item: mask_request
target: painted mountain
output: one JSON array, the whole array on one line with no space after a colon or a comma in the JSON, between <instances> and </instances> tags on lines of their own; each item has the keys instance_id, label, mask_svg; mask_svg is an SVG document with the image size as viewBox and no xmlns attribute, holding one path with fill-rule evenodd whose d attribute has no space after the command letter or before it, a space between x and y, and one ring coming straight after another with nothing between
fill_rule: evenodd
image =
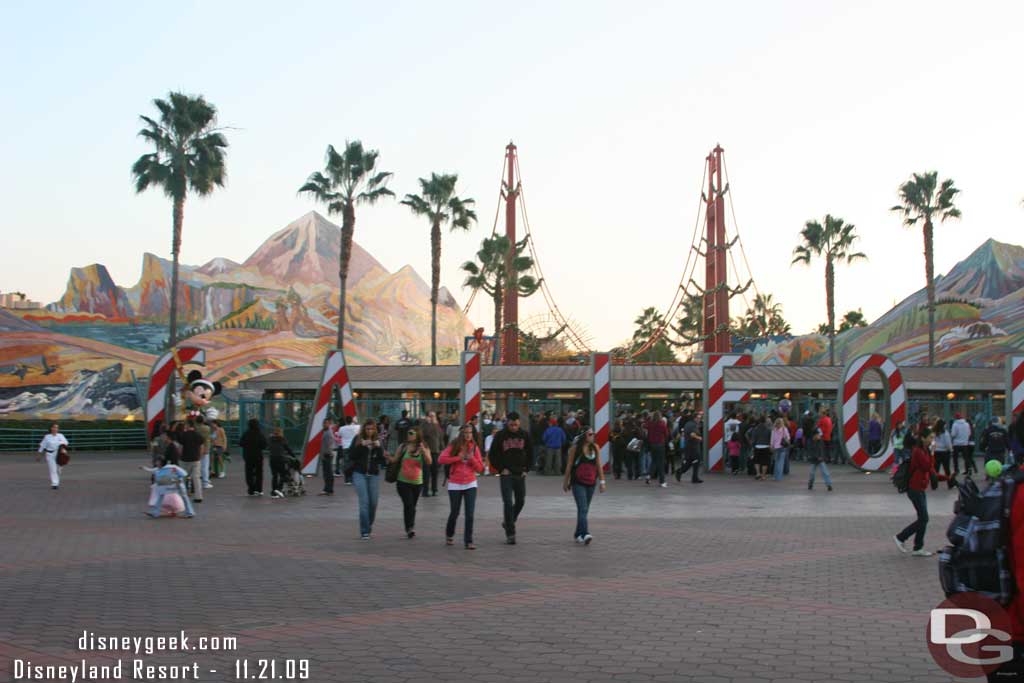
<instances>
[{"instance_id":1,"label":"painted mountain","mask_svg":"<svg viewBox=\"0 0 1024 683\"><path fill-rule=\"evenodd\" d=\"M101 263L72 269L64 296L41 311L0 311L0 419L65 417L114 418L141 415L131 375L143 380L166 343L170 300L171 262L151 254L143 254L141 276L133 286L117 286ZM291 366L317 364L334 344L339 297L337 260L340 249L340 228L313 211L272 235L242 263L218 257L201 266L179 265L178 313L182 338L207 350L207 375L233 388L242 379ZM355 243L348 278L346 356L351 364L418 364L430 359L430 304L428 284L408 265L393 274ZM464 338L474 329L450 294L443 290L438 311L438 340L440 362L455 362Z\"/></svg>"},{"instance_id":2,"label":"painted mountain","mask_svg":"<svg viewBox=\"0 0 1024 683\"><path fill-rule=\"evenodd\" d=\"M1024 247L997 242L990 239L951 269L949 273L936 279L936 363L947 365L980 366L1002 366L1006 353L1024 350ZM891 355L901 364L926 364L928 356L927 296L923 288L905 299L868 327L851 330L838 335L835 340L837 363L867 352L883 352ZM819 335L808 335L778 343L761 344L754 350L755 362L770 364L816 364L828 362L828 339Z\"/></svg>"}]
</instances>

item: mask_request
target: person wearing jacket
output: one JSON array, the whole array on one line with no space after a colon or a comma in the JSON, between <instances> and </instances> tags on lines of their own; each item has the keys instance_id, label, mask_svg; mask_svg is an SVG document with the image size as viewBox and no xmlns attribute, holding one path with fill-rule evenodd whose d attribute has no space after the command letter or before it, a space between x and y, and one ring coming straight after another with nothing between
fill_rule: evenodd
<instances>
[{"instance_id":1,"label":"person wearing jacket","mask_svg":"<svg viewBox=\"0 0 1024 683\"><path fill-rule=\"evenodd\" d=\"M647 437L647 444L650 450L651 462L646 475L645 483L649 485L652 475L656 475L661 488L668 488L665 479L665 461L667 444L669 437L669 433L667 425L659 411L655 411L646 425Z\"/></svg>"},{"instance_id":2,"label":"person wearing jacket","mask_svg":"<svg viewBox=\"0 0 1024 683\"><path fill-rule=\"evenodd\" d=\"M552 417L549 421L549 425L543 433L542 439L544 448L544 454L542 468L542 472L547 475L557 475L561 458L561 454L562 448L568 438L563 428L558 425L558 420Z\"/></svg>"},{"instance_id":3,"label":"person wearing jacket","mask_svg":"<svg viewBox=\"0 0 1024 683\"><path fill-rule=\"evenodd\" d=\"M946 476L935 471L933 460L929 452L933 441L933 436L929 428L924 428L917 437L908 434L904 440L904 447L910 450L910 479L907 494L916 512L917 519L893 537L894 541L901 552L906 553L910 552L913 556L924 557L932 556L932 552L924 549L924 541L927 524L929 520L927 507L926 492L934 475L939 481L948 480ZM907 550L905 543L912 535L914 538L913 551Z\"/></svg>"},{"instance_id":4,"label":"person wearing jacket","mask_svg":"<svg viewBox=\"0 0 1024 683\"><path fill-rule=\"evenodd\" d=\"M1024 569L1024 531L1024 485L1016 484L1010 512L1008 543L1007 551L1010 557L1014 583L1016 590L1010 602L1005 608L1010 620L1010 633L1015 657L988 674L988 681L1017 681L1024 680Z\"/></svg>"},{"instance_id":5,"label":"person wearing jacket","mask_svg":"<svg viewBox=\"0 0 1024 683\"><path fill-rule=\"evenodd\" d=\"M1001 425L998 417L994 416L991 419L990 426L983 432L980 443L981 449L986 455L986 459L995 459L1006 464L1012 464L1008 457L1010 440L1008 431Z\"/></svg>"},{"instance_id":6,"label":"person wearing jacket","mask_svg":"<svg viewBox=\"0 0 1024 683\"><path fill-rule=\"evenodd\" d=\"M869 423L867 433L867 450L869 454L873 456L878 454L881 449L881 445L883 430L881 419L878 413L872 413Z\"/></svg>"},{"instance_id":7,"label":"person wearing jacket","mask_svg":"<svg viewBox=\"0 0 1024 683\"><path fill-rule=\"evenodd\" d=\"M359 433L354 437L349 448L349 459L352 484L357 493L358 503L360 534L362 540L370 540L379 498L379 487L381 467L386 467L387 459L383 441L377 430L377 423L371 419L365 421Z\"/></svg>"},{"instance_id":8,"label":"person wearing jacket","mask_svg":"<svg viewBox=\"0 0 1024 683\"><path fill-rule=\"evenodd\" d=\"M461 427L458 437L449 444L440 455L439 462L449 468L447 487L450 505L450 512L446 526L446 545L453 546L456 525L461 506L465 505L465 516L463 540L465 549L474 551L473 534L474 513L478 485L476 476L484 471L482 456L476 442L473 425L468 423Z\"/></svg>"},{"instance_id":9,"label":"person wearing jacket","mask_svg":"<svg viewBox=\"0 0 1024 683\"><path fill-rule=\"evenodd\" d=\"M252 418L247 422L247 429L239 439L239 445L242 449L243 457L245 464L245 474L248 492L249 496L262 496L263 478L263 450L267 449L268 443L261 430L258 419Z\"/></svg>"},{"instance_id":10,"label":"person wearing jacket","mask_svg":"<svg viewBox=\"0 0 1024 683\"><path fill-rule=\"evenodd\" d=\"M952 451L952 443L950 434L947 432L944 420L938 419L935 424L932 446L932 450L935 463L935 467L938 472L944 470L948 479L951 476L950 469L950 459ZM947 479L949 488L952 488L952 481Z\"/></svg>"},{"instance_id":11,"label":"person wearing jacket","mask_svg":"<svg viewBox=\"0 0 1024 683\"><path fill-rule=\"evenodd\" d=\"M506 544L516 545L516 522L524 506L526 493L525 479L529 466L532 447L528 432L521 428L519 414L513 411L508 414L506 426L494 435L489 453L489 459L492 465L500 475L500 486L503 503L504 528L506 535Z\"/></svg>"},{"instance_id":12,"label":"person wearing jacket","mask_svg":"<svg viewBox=\"0 0 1024 683\"><path fill-rule=\"evenodd\" d=\"M789 444L790 434L789 430L782 418L777 418L774 423L770 439L770 445L774 458L773 477L775 481L781 481L783 477Z\"/></svg>"},{"instance_id":13,"label":"person wearing jacket","mask_svg":"<svg viewBox=\"0 0 1024 683\"><path fill-rule=\"evenodd\" d=\"M283 491L288 471L288 457L295 457L294 453L286 442L282 428L278 427L273 430L268 443L270 466L272 477L272 498L285 498Z\"/></svg>"},{"instance_id":14,"label":"person wearing jacket","mask_svg":"<svg viewBox=\"0 0 1024 683\"><path fill-rule=\"evenodd\" d=\"M595 442L593 429L587 428L579 440L569 450L569 460L564 473L563 490L568 493L571 489L577 508L577 521L573 539L580 544L589 545L593 539L588 527L588 512L593 495L598 484L602 493L606 491L606 482L603 475L598 449Z\"/></svg>"},{"instance_id":15,"label":"person wearing jacket","mask_svg":"<svg viewBox=\"0 0 1024 683\"><path fill-rule=\"evenodd\" d=\"M953 458L953 473L957 475L960 471L959 463L962 457L965 473L972 473L975 469L971 443L971 427L965 418L960 413L956 413L950 430Z\"/></svg>"},{"instance_id":16,"label":"person wearing jacket","mask_svg":"<svg viewBox=\"0 0 1024 683\"><path fill-rule=\"evenodd\" d=\"M754 450L754 461L757 467L757 480L767 480L768 476L768 471L771 464L771 446L772 430L769 422L769 418L765 417L759 421L751 431L749 437Z\"/></svg>"}]
</instances>

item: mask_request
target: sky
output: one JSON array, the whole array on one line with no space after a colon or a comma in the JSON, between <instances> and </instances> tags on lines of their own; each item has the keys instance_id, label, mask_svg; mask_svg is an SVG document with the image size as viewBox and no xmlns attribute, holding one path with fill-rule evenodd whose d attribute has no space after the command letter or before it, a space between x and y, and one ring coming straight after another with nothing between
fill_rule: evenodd
<instances>
[{"instance_id":1,"label":"sky","mask_svg":"<svg viewBox=\"0 0 1024 683\"><path fill-rule=\"evenodd\" d=\"M70 267L102 262L122 287L137 282L144 251L170 257L171 205L159 191L135 195L129 166L148 149L137 136L140 114L152 114L151 100L173 90L203 95L217 107L229 140L227 186L207 199L188 199L181 262L198 265L218 256L243 261L273 232L318 206L295 192L310 172L321 168L326 146L356 139L380 151L379 166L396 174L389 186L400 196L417 190L417 177L456 171L460 196L475 198L480 222L471 232L444 234L442 280L461 303L468 298L459 269L493 227L505 144L513 139L518 147L528 214L547 283L559 307L590 333L594 348L608 348L631 336L634 318L647 306L667 309L683 271L696 218L704 158L717 143L724 147L738 227L758 290L772 294L797 333L809 332L825 320L824 265L789 266L803 223L830 213L856 225L867 261L837 269L837 314L860 307L871 321L925 283L921 236L888 211L910 173L934 170L956 182L963 219L936 228L936 271L943 274L986 239L1024 244L1024 195L1020 26L1024 24L1024 3L890 2L611 2L175 3L174 12L153 3L8 2L0 6L0 60L5 64L0 175L4 220L0 291L21 290L46 304L62 296ZM429 226L395 201L359 210L355 239L392 272L407 264L429 278ZM545 312L540 296L520 303L521 322ZM481 326L493 318L488 301L478 301L469 314Z\"/></svg>"}]
</instances>

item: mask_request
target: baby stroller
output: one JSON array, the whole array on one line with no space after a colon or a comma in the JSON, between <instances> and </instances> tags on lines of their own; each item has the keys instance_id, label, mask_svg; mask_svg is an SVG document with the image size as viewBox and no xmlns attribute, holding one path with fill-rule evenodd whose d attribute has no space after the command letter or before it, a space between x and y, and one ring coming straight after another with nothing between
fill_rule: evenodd
<instances>
[{"instance_id":1,"label":"baby stroller","mask_svg":"<svg viewBox=\"0 0 1024 683\"><path fill-rule=\"evenodd\" d=\"M304 496L306 492L304 487L301 462L296 457L290 457L286 459L286 471L284 488L282 492L287 497L295 497Z\"/></svg>"}]
</instances>

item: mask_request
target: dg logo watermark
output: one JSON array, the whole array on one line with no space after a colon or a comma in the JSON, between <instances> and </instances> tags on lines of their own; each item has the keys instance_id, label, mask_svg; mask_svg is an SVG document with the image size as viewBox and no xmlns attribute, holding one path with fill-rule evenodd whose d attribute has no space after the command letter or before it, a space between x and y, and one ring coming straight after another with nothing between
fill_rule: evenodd
<instances>
[{"instance_id":1,"label":"dg logo watermark","mask_svg":"<svg viewBox=\"0 0 1024 683\"><path fill-rule=\"evenodd\" d=\"M1014 658L1010 617L1004 608L996 602L978 593L965 593L952 596L931 611L926 635L929 651L938 665L953 676L963 678L976 678L988 675L1002 668Z\"/></svg>"}]
</instances>

